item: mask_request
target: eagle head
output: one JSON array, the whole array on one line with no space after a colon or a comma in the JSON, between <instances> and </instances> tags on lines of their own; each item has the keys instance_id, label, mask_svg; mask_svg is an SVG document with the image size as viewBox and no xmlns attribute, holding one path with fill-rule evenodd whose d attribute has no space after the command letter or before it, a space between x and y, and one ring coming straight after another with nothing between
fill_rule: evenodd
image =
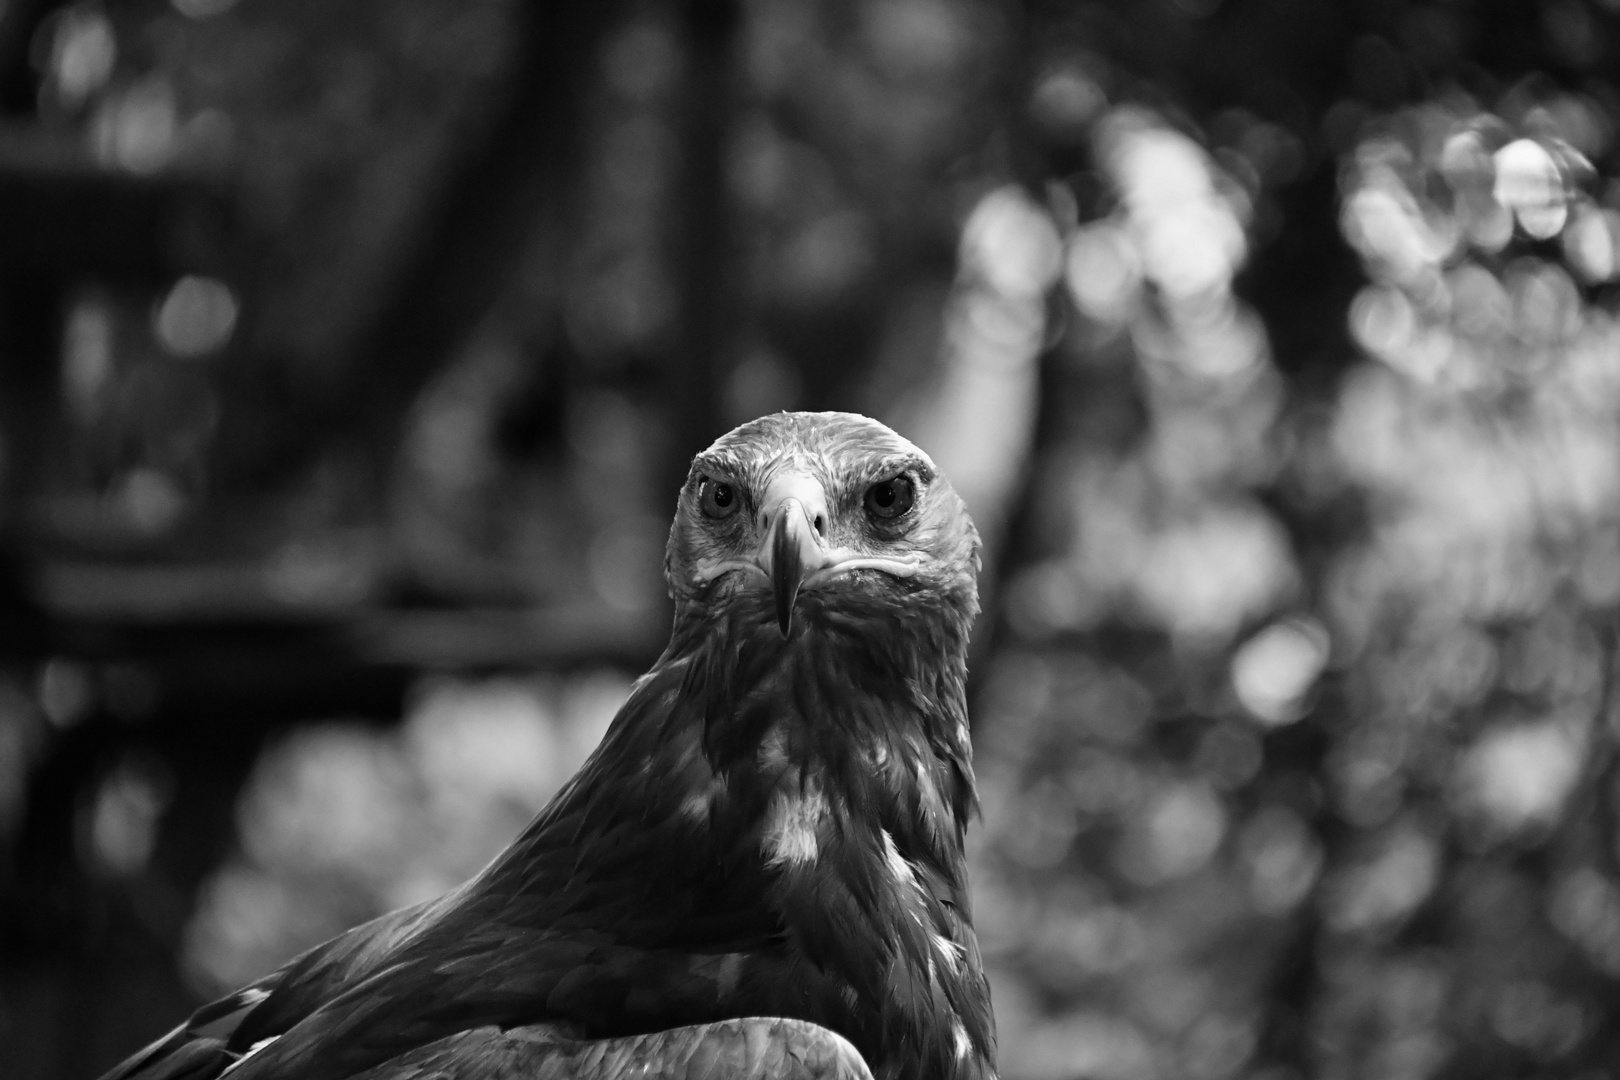
<instances>
[{"instance_id":1,"label":"eagle head","mask_svg":"<svg viewBox=\"0 0 1620 1080\"><path fill-rule=\"evenodd\" d=\"M976 582L980 559L979 538L962 501L925 452L881 423L856 414L795 412L770 415L735 428L695 458L681 492L666 555L666 579L676 606L677 635L682 622L701 621L725 608L748 612L786 638L799 626L867 611L944 615L965 631L977 613Z\"/></svg>"}]
</instances>

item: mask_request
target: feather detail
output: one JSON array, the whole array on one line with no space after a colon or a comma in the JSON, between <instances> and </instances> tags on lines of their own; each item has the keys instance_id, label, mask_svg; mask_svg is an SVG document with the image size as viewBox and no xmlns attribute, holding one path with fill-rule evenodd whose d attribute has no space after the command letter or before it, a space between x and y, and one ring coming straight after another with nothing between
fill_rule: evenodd
<instances>
[{"instance_id":1,"label":"feather detail","mask_svg":"<svg viewBox=\"0 0 1620 1080\"><path fill-rule=\"evenodd\" d=\"M873 1080L862 1058L849 1042L828 1029L792 1019L753 1017L614 1039L591 1041L565 1037L549 1027L522 1027L504 1031L490 1026L462 1032L413 1050L357 1076L353 1080L426 1080L443 1077L458 1080L653 1080Z\"/></svg>"},{"instance_id":2,"label":"feather detail","mask_svg":"<svg viewBox=\"0 0 1620 1080\"><path fill-rule=\"evenodd\" d=\"M772 796L763 826L762 845L768 866L796 866L815 862L819 849L820 831L830 812L826 798L822 795L819 782L812 776L799 785L784 785Z\"/></svg>"}]
</instances>

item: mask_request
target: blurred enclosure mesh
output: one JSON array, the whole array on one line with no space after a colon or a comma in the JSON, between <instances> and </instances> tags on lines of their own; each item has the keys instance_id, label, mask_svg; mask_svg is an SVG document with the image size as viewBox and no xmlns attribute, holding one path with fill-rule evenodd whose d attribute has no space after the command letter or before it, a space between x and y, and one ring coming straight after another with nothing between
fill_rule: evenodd
<instances>
[{"instance_id":1,"label":"blurred enclosure mesh","mask_svg":"<svg viewBox=\"0 0 1620 1080\"><path fill-rule=\"evenodd\" d=\"M1614 0L1030 0L136 0L0 2L0 1059L6 1077L86 1079L214 993L365 917L449 888L483 863L581 762L668 627L659 552L688 456L734 423L777 408L851 408L887 420L930 450L967 498L989 543L973 697L984 818L973 834L976 917L992 976L1007 1080L1611 1077L1620 1058L1620 720L1611 691L1620 572L1620 8Z\"/></svg>"}]
</instances>

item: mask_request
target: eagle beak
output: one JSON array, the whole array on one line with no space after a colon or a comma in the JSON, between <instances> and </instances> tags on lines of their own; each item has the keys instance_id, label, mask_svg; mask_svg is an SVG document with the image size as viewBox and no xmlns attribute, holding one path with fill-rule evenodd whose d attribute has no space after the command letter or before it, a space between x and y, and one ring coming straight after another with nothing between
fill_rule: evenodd
<instances>
[{"instance_id":1,"label":"eagle beak","mask_svg":"<svg viewBox=\"0 0 1620 1080\"><path fill-rule=\"evenodd\" d=\"M835 561L822 545L827 519L825 497L818 482L805 477L791 477L772 484L763 501L761 520L768 523L757 561L770 579L778 624L784 637L790 633L794 606L802 585L809 575Z\"/></svg>"}]
</instances>

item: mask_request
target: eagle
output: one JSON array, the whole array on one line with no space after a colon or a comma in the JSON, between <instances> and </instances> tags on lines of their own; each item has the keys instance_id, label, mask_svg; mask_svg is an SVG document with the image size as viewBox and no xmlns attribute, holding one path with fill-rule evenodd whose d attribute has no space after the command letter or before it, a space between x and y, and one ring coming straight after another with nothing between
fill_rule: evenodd
<instances>
[{"instance_id":1,"label":"eagle","mask_svg":"<svg viewBox=\"0 0 1620 1080\"><path fill-rule=\"evenodd\" d=\"M979 538L961 500L925 453L884 425L856 414L788 412L742 424L696 456L680 493L664 564L675 613L671 638L581 770L481 873L441 898L379 917L314 948L234 994L199 1009L183 1024L112 1070L104 1080L429 1080L616 1080L620 1077L995 1080L995 1029L969 902L963 834L976 807L965 690L970 630L978 611Z\"/></svg>"}]
</instances>

